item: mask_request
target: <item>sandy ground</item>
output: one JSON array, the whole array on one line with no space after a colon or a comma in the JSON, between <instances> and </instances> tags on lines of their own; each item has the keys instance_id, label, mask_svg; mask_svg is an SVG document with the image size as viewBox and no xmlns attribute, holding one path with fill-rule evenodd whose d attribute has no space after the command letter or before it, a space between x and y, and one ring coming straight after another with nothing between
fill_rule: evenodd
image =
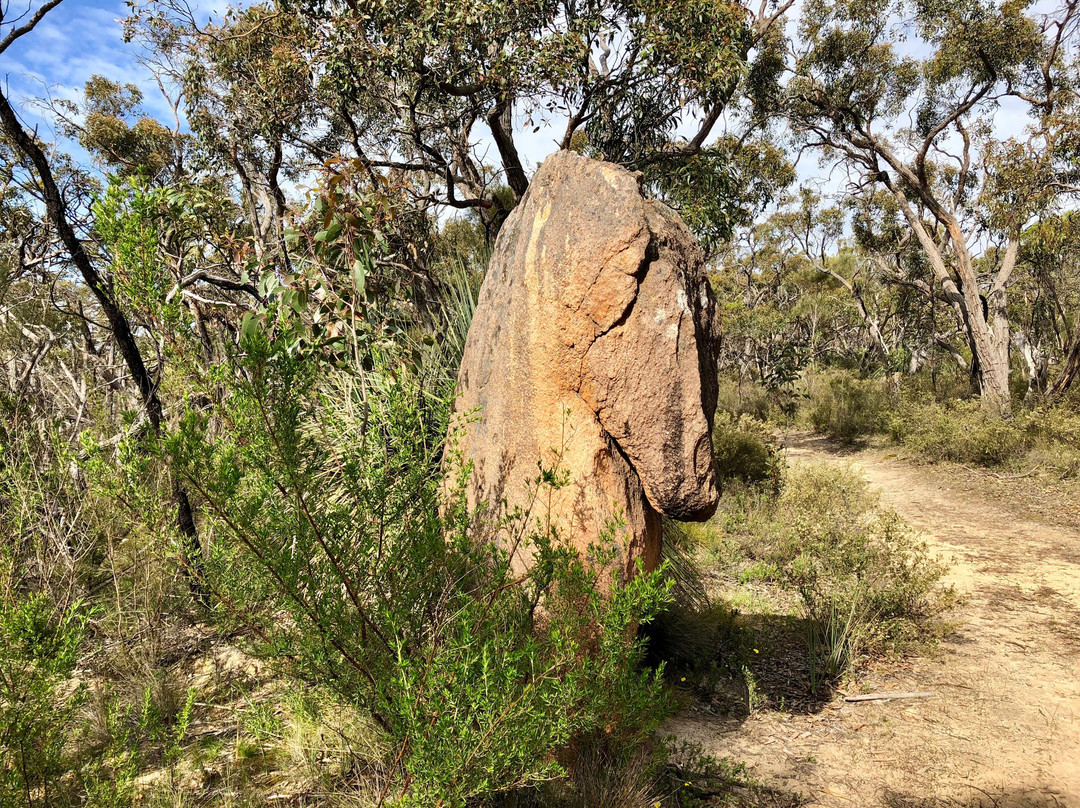
<instances>
[{"instance_id":1,"label":"sandy ground","mask_svg":"<svg viewBox=\"0 0 1080 808\"><path fill-rule=\"evenodd\" d=\"M876 666L862 673L848 692L928 691L933 698L845 703L842 692L813 710L791 712L761 710L744 719L692 714L677 720L671 730L714 755L744 761L763 784L801 796L812 806L955 806L1009 808L1080 807L1080 537L1075 512L1048 519L1010 499L1008 481L966 473L961 470L914 464L878 448L845 453L821 438L790 434L786 441L789 462L854 463L881 492L883 500L923 534L933 549L953 563L948 580L963 598L951 615L957 626L931 655Z\"/></svg>"}]
</instances>

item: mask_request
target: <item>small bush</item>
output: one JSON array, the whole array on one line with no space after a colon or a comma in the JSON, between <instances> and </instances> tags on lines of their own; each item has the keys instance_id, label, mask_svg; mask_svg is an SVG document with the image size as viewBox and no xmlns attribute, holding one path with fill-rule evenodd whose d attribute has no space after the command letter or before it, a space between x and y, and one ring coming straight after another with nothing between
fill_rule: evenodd
<instances>
[{"instance_id":1,"label":"small bush","mask_svg":"<svg viewBox=\"0 0 1080 808\"><path fill-rule=\"evenodd\" d=\"M944 601L934 592L946 569L894 512L883 508L862 477L850 469L825 463L796 466L785 474L785 487L777 498L748 489L726 494L722 507L726 540L735 546L733 556L754 562L742 572L744 580L771 579L798 593L806 622L813 678L818 685L842 673L858 655L895 650L926 636Z\"/></svg>"},{"instance_id":2,"label":"small bush","mask_svg":"<svg viewBox=\"0 0 1080 808\"><path fill-rule=\"evenodd\" d=\"M776 414L776 404L770 400L769 392L759 384L751 380L734 380L721 376L718 386L718 395L717 414L726 413L736 417L746 415L763 422L768 420Z\"/></svg>"},{"instance_id":3,"label":"small bush","mask_svg":"<svg viewBox=\"0 0 1080 808\"><path fill-rule=\"evenodd\" d=\"M776 562L782 567L791 585L799 591L808 621L812 648L811 663L827 677L836 676L857 653L897 649L918 638L941 604L931 594L947 568L931 556L926 545L893 510L883 509L860 475L849 469L822 464L804 466L792 472L779 504L781 517L789 527L778 550Z\"/></svg>"},{"instance_id":4,"label":"small bush","mask_svg":"<svg viewBox=\"0 0 1080 808\"><path fill-rule=\"evenodd\" d=\"M778 488L781 476L781 463L778 446L771 430L766 424L750 415L735 416L729 413L717 413L713 431L713 446L719 477L723 480L735 480L750 484L766 483Z\"/></svg>"},{"instance_id":5,"label":"small bush","mask_svg":"<svg viewBox=\"0 0 1080 808\"><path fill-rule=\"evenodd\" d=\"M971 400L944 404L927 400L907 401L890 421L890 433L893 439L903 443L919 455L934 461L948 461L985 466L1002 465L1023 456L1033 444L1031 436L1017 420L1004 420L987 415L977 401Z\"/></svg>"},{"instance_id":6,"label":"small bush","mask_svg":"<svg viewBox=\"0 0 1080 808\"><path fill-rule=\"evenodd\" d=\"M82 603L76 602L66 609L58 609L47 596L37 594L0 599L0 805L31 804L30 794L41 794L45 805L52 800L62 803L57 792L65 789L60 779L77 764L70 758L68 746L72 722L85 695L85 687L73 687L67 682L74 670L88 617Z\"/></svg>"},{"instance_id":7,"label":"small bush","mask_svg":"<svg viewBox=\"0 0 1080 808\"><path fill-rule=\"evenodd\" d=\"M847 443L852 443L862 438L885 430L888 423L888 412L892 403L891 398L882 382L876 379L859 379L847 372L836 371L808 379L810 401L808 411L809 420L815 430L837 440Z\"/></svg>"}]
</instances>

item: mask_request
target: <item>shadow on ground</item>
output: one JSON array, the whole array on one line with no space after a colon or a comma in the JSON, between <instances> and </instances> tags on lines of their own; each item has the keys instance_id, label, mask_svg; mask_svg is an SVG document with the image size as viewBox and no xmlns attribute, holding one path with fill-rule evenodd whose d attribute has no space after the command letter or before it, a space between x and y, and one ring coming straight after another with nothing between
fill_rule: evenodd
<instances>
[{"instance_id":1,"label":"shadow on ground","mask_svg":"<svg viewBox=\"0 0 1080 808\"><path fill-rule=\"evenodd\" d=\"M662 622L643 633L649 640L648 665L664 663L668 681L684 694L697 712L743 720L754 710L778 710L795 715L816 714L834 699L835 681L812 674L807 644L807 620L798 617L762 613L744 614L732 609L731 622L712 627L714 634L703 643L708 653L696 653L691 642Z\"/></svg>"},{"instance_id":2,"label":"shadow on ground","mask_svg":"<svg viewBox=\"0 0 1080 808\"><path fill-rule=\"evenodd\" d=\"M753 689L753 698L758 708L777 709L796 715L817 714L834 699L835 682L811 670L809 649L807 645L808 621L803 618L787 615L765 614L749 614L742 617L746 629L753 638L754 646L746 656L750 660L747 686Z\"/></svg>"}]
</instances>

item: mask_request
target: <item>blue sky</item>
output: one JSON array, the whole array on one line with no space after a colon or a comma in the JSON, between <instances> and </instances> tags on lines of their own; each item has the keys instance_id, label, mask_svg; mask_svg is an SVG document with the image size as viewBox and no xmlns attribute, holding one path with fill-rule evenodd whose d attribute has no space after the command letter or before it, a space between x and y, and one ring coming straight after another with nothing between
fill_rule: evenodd
<instances>
[{"instance_id":1,"label":"blue sky","mask_svg":"<svg viewBox=\"0 0 1080 808\"><path fill-rule=\"evenodd\" d=\"M144 105L149 112L163 122L171 122L172 112L148 70L138 63L138 45L123 43L121 20L132 12L124 0L63 0L30 34L22 38L0 57L0 79L27 123L42 127L45 140L54 137L48 119L33 107L33 99L48 96L55 98L77 99L86 80L97 73L114 80L134 83L144 90ZM555 141L561 136L565 121L557 119L537 132L525 129L519 133L519 149L527 164L532 167L557 148ZM808 157L799 162L799 180L835 188L843 182L842 176L818 166L815 159ZM191 0L201 24L212 17L217 20L228 7L229 0ZM1026 121L1021 111L1005 108L998 115L998 125L1011 133L1018 133ZM8 21L30 6L36 10L43 0L9 0ZM1050 10L1053 0L1038 0L1034 8L1038 13ZM478 126L481 151L488 139ZM65 143L65 148L80 156L78 147ZM233 0L234 4L244 5L245 0ZM487 143L491 155L495 154L494 147Z\"/></svg>"},{"instance_id":2,"label":"blue sky","mask_svg":"<svg viewBox=\"0 0 1080 808\"><path fill-rule=\"evenodd\" d=\"M96 73L117 81L134 83L144 90L144 102L149 112L163 121L170 121L172 114L149 72L138 62L138 45L124 43L121 20L132 12L124 0L63 0L28 34L19 40L0 57L0 76L25 121L48 128L48 122L34 108L33 99L49 96L56 98L77 99L85 82ZM216 16L227 7L223 2L191 3L198 11L202 22L212 14ZM30 2L35 10L40 5L40 0L11 0L9 18L21 13Z\"/></svg>"},{"instance_id":3,"label":"blue sky","mask_svg":"<svg viewBox=\"0 0 1080 808\"><path fill-rule=\"evenodd\" d=\"M118 81L135 84L143 90L145 108L162 122L171 123L173 114L149 71L139 63L138 45L124 43L121 20L132 12L124 0L63 0L32 32L21 39L0 57L0 76L25 123L41 127L47 141L55 136L50 121L35 107L35 99L47 97L77 100L86 81L96 74ZM520 133L519 149L531 168L555 150L564 125L561 121L554 126ZM229 5L244 5L244 1L229 3L225 0L191 1L201 24L212 18L218 21ZM28 3L36 10L42 0L11 0L10 18L26 9ZM68 143L64 147L79 157L79 146ZM489 153L496 154L493 145Z\"/></svg>"}]
</instances>

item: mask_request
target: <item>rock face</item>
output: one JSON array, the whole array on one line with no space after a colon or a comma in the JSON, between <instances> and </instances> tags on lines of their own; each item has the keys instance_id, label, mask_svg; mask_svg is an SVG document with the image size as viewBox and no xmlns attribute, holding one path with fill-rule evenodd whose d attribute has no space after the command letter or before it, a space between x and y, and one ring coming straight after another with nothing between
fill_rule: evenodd
<instances>
[{"instance_id":1,"label":"rock face","mask_svg":"<svg viewBox=\"0 0 1080 808\"><path fill-rule=\"evenodd\" d=\"M483 501L510 513L517 507L531 514L530 523L548 521L582 552L599 541L612 518L620 515L626 526L616 533L616 572L632 576L637 558L650 570L657 565L661 546L660 513L684 520L704 520L713 514L718 498L710 437L717 392L712 332L714 302L693 236L669 207L643 198L637 176L617 166L561 151L543 162L525 196L501 229L468 336L458 380L458 448L475 469L466 495L470 509ZM567 486L537 490L538 465L570 476ZM531 553L516 548L512 563L518 572L529 568Z\"/></svg>"}]
</instances>

